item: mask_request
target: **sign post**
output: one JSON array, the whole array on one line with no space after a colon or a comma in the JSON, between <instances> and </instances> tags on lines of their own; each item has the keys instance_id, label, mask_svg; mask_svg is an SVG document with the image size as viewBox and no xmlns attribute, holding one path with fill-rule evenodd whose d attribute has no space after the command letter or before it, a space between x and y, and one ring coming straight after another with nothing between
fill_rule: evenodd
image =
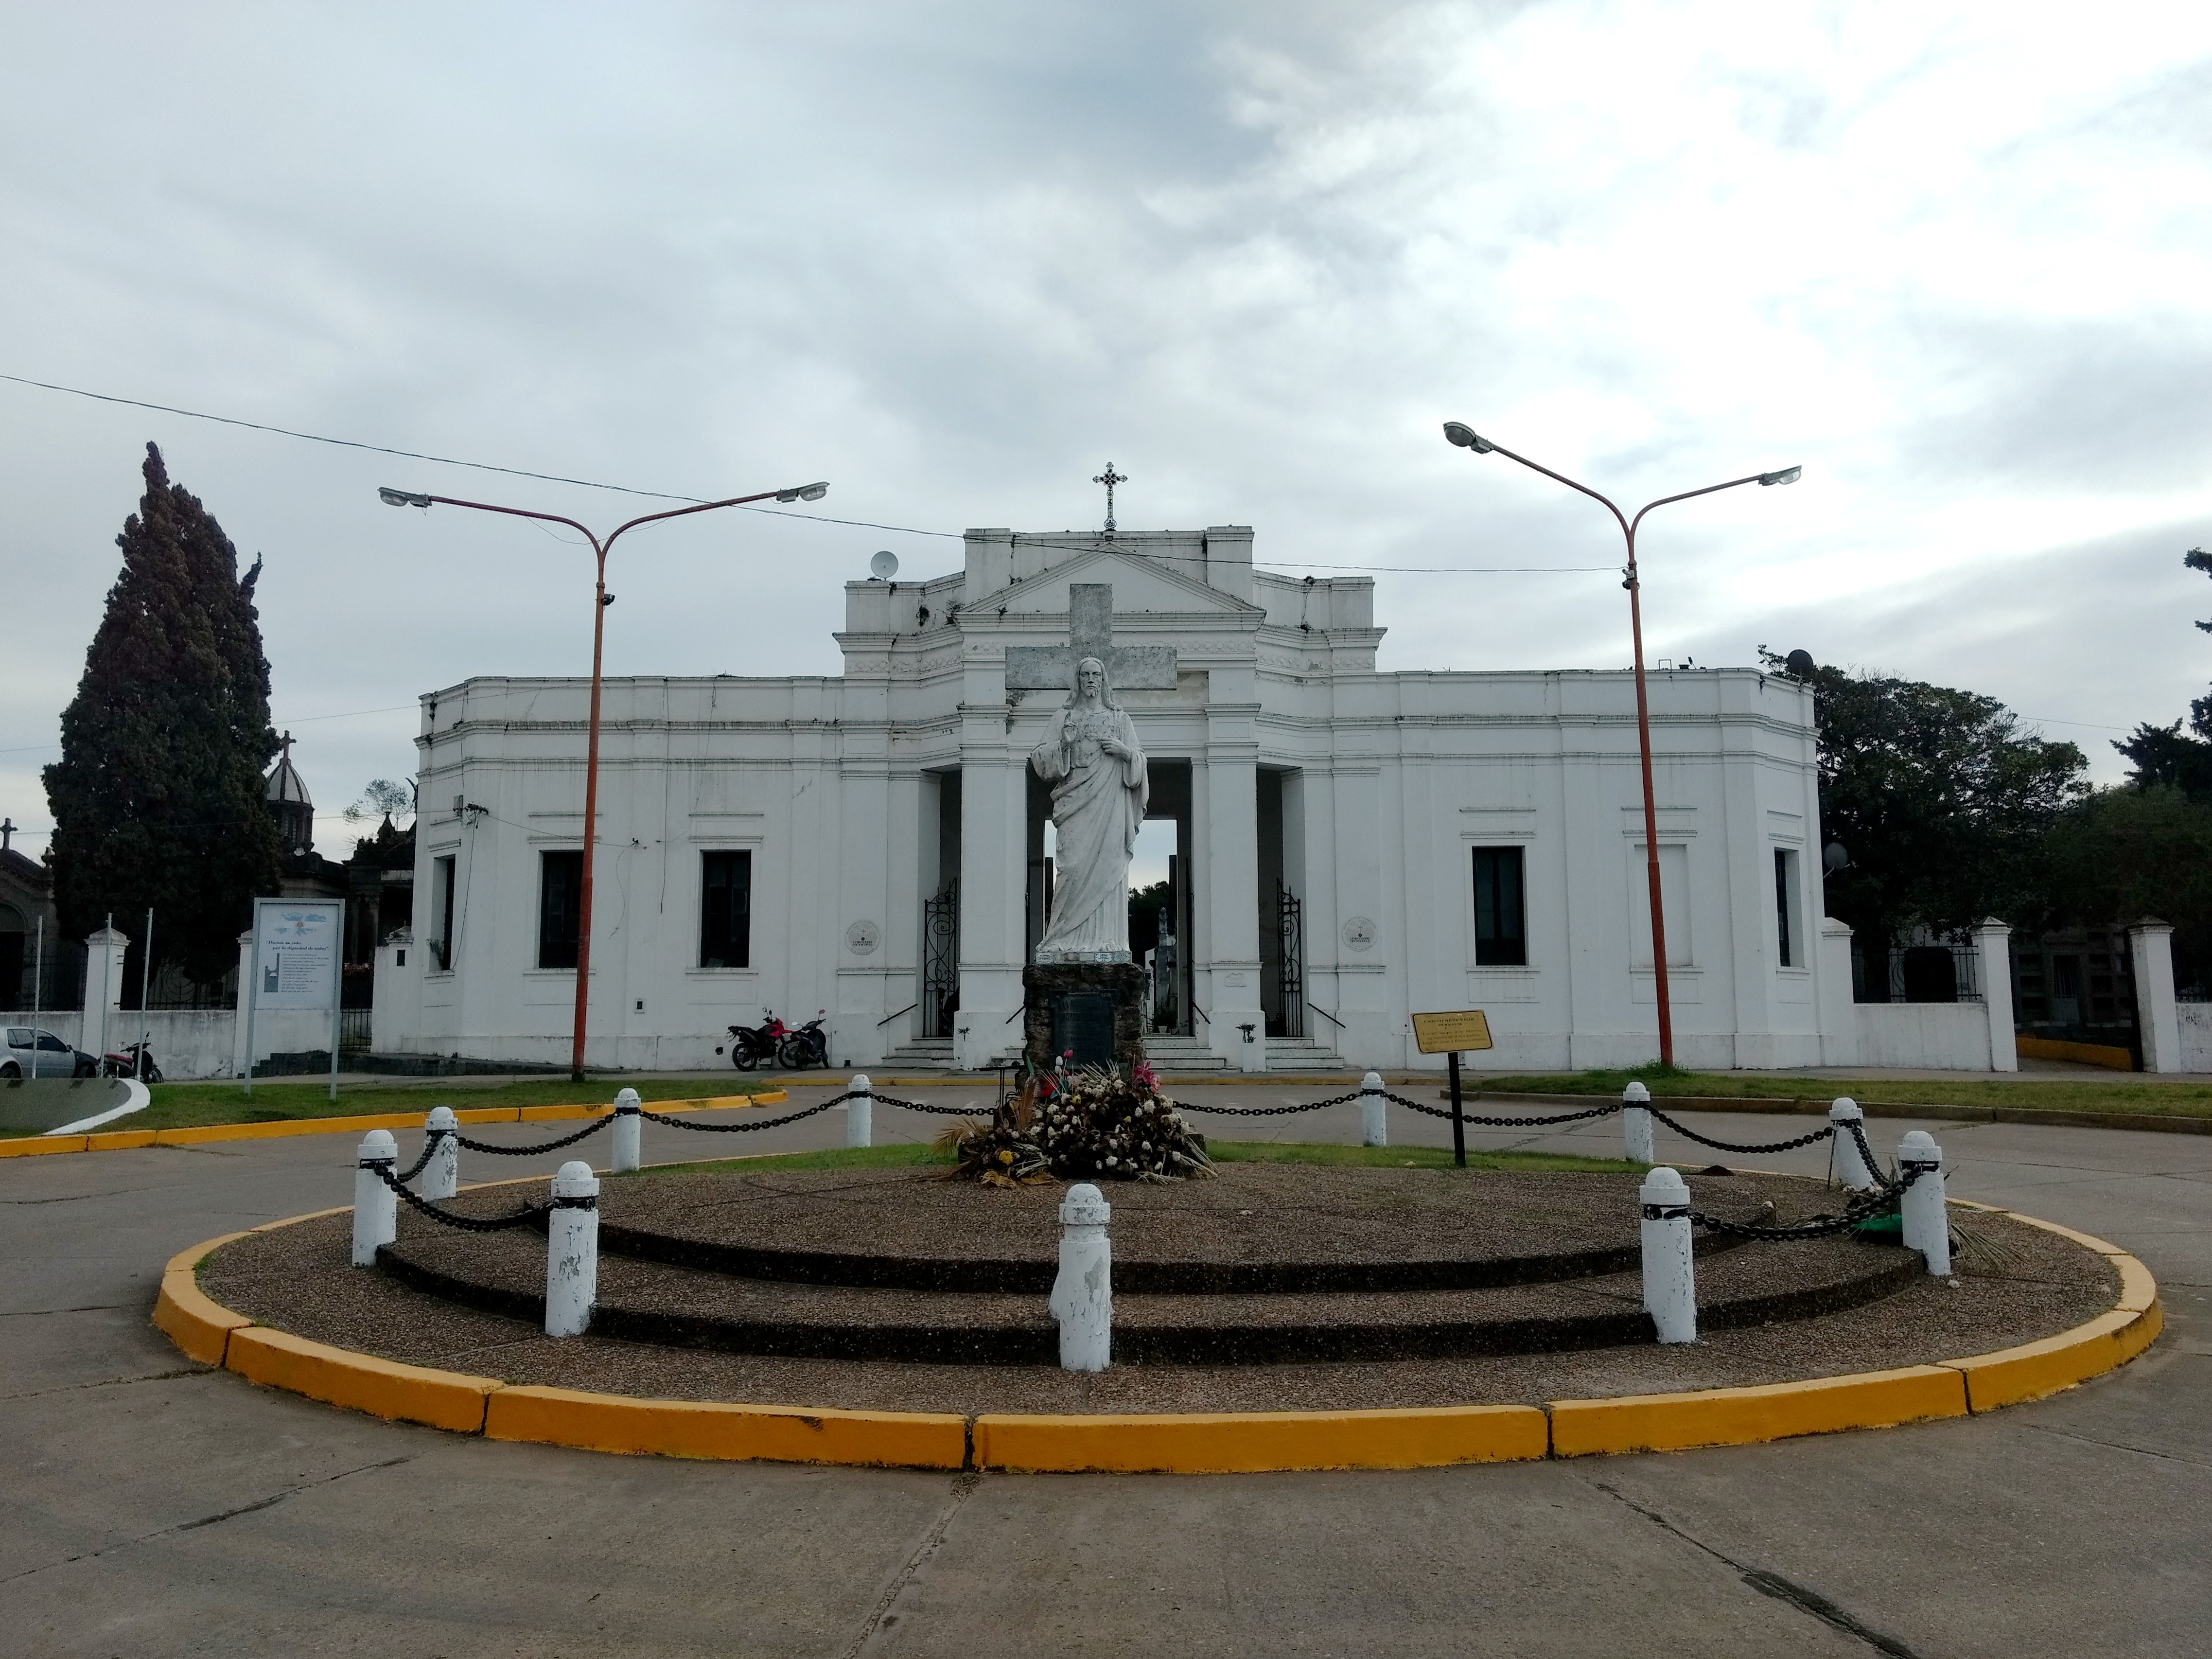
<instances>
[{"instance_id":1,"label":"sign post","mask_svg":"<svg viewBox=\"0 0 2212 1659\"><path fill-rule=\"evenodd\" d=\"M1425 1054L1440 1052L1447 1054L1455 1165L1464 1168L1466 1161L1460 1056L1462 1051L1490 1049L1493 1045L1485 1014L1481 1010L1415 1013L1412 1016L1418 1050Z\"/></svg>"},{"instance_id":2,"label":"sign post","mask_svg":"<svg viewBox=\"0 0 2212 1659\"><path fill-rule=\"evenodd\" d=\"M248 1018L245 1079L249 1097L255 1058L253 1016L262 1007L275 1012L319 1012L327 1005L331 1017L330 1099L336 1101L340 1033L341 976L339 966L343 913L343 902L258 898L255 906L247 1009Z\"/></svg>"}]
</instances>

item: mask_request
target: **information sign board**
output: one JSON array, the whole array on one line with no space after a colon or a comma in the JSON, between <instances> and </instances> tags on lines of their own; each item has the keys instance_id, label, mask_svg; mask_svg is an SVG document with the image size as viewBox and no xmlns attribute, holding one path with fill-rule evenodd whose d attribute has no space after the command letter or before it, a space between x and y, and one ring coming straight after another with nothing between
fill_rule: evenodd
<instances>
[{"instance_id":1,"label":"information sign board","mask_svg":"<svg viewBox=\"0 0 2212 1659\"><path fill-rule=\"evenodd\" d=\"M1494 1047L1484 1011L1456 1011L1453 1012L1417 1012L1412 1015L1418 1050L1423 1054L1449 1053L1489 1049Z\"/></svg>"},{"instance_id":2,"label":"information sign board","mask_svg":"<svg viewBox=\"0 0 2212 1659\"><path fill-rule=\"evenodd\" d=\"M331 1009L337 999L343 912L343 902L264 899L256 902L256 948L252 954L255 1005L263 1010L316 1012Z\"/></svg>"}]
</instances>

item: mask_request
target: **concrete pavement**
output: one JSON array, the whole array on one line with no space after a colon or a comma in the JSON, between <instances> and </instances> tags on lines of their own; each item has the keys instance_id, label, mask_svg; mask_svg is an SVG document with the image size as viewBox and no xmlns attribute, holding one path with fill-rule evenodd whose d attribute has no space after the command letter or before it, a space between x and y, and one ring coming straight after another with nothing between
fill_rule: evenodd
<instances>
[{"instance_id":1,"label":"concrete pavement","mask_svg":"<svg viewBox=\"0 0 2212 1659\"><path fill-rule=\"evenodd\" d=\"M2053 1400L1968 1421L1690 1454L1404 1473L1209 1477L981 1477L631 1459L466 1439L342 1413L190 1365L146 1322L161 1262L175 1250L221 1231L348 1200L349 1138L325 1137L9 1161L0 1171L0 1644L21 1654L794 1655L1183 1652L1200 1655L1840 1655L2200 1654L2212 1608L2203 1566L2212 1542L2212 1417L2205 1409L2212 1286L2212 1146L2197 1136L1881 1120L1875 1146L1927 1126L1950 1154L1954 1194L2012 1206L2109 1237L2142 1256L2162 1282L2168 1334L2136 1364ZM648 1159L841 1143L836 1110L783 1130L713 1136L647 1125ZM1356 1106L1300 1118L1200 1121L1222 1138L1356 1139ZM1480 1131L1474 1143L1614 1153L1618 1126L1605 1119L1554 1136ZM1319 1093L1260 1082L1192 1091L1193 1103L1264 1104ZM470 1154L464 1179L550 1172L562 1155L510 1161ZM1703 1115L1685 1121L1723 1138L1774 1139L1772 1119ZM878 1107L878 1138L926 1139L943 1123ZM1393 1109L1394 1137L1440 1145L1449 1126ZM1662 1128L1660 1153L1697 1164L1723 1156L1684 1146ZM1818 1170L1824 1152L1742 1163ZM526 1143L563 1125L483 1131Z\"/></svg>"}]
</instances>

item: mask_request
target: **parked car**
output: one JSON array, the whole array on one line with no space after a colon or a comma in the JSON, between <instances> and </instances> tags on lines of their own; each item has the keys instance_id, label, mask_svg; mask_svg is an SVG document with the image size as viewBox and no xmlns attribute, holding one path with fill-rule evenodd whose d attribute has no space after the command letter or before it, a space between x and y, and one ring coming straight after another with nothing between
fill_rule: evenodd
<instances>
[{"instance_id":1,"label":"parked car","mask_svg":"<svg viewBox=\"0 0 2212 1659\"><path fill-rule=\"evenodd\" d=\"M100 1067L96 1057L71 1047L49 1031L29 1027L5 1027L6 1046L4 1058L0 1058L0 1080L46 1077L79 1078L98 1076Z\"/></svg>"}]
</instances>

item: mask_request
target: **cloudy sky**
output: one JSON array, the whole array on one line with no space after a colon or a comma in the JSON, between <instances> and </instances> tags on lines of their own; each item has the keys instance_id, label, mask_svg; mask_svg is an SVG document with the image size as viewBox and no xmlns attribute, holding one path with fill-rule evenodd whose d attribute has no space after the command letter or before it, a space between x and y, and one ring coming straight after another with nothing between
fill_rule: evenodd
<instances>
[{"instance_id":1,"label":"cloudy sky","mask_svg":"<svg viewBox=\"0 0 2212 1659\"><path fill-rule=\"evenodd\" d=\"M2212 9L2183 5L1254 3L315 7L5 3L0 9L0 374L427 453L699 497L833 479L821 513L906 531L729 513L639 536L617 554L611 672L836 672L842 585L886 546L917 576L952 568L964 526L1092 526L1107 460L1126 471L1125 527L1253 524L1263 564L1376 567L1384 667L1610 667L1626 662L1623 596L1607 574L1416 574L1390 567L1606 566L1618 536L1593 503L1438 438L1449 417L1632 501L1795 462L1805 481L1665 509L1644 542L1651 654L1741 665L1762 644L1994 694L2118 773L2106 742L2139 719L2172 720L2212 678L2212 589L2179 556L2212 538ZM380 507L379 483L504 501L617 523L640 498L329 447L0 382L0 806L35 854L51 823L39 780L104 601L149 438L250 558L257 553L275 709L326 815L413 764L414 697L473 674L580 672L589 665L587 557L547 532L483 515Z\"/></svg>"}]
</instances>

